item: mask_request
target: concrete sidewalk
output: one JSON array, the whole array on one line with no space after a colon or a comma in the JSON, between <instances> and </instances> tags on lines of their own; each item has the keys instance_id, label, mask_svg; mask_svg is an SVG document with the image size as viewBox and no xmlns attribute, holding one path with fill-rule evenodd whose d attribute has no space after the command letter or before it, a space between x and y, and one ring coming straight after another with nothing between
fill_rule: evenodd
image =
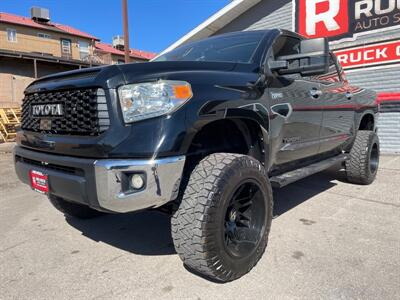
<instances>
[{"instance_id":1,"label":"concrete sidewalk","mask_svg":"<svg viewBox=\"0 0 400 300\"><path fill-rule=\"evenodd\" d=\"M14 149L15 143L13 142L8 142L6 143L0 143L0 154L5 153L12 153L13 147Z\"/></svg>"},{"instance_id":2,"label":"concrete sidewalk","mask_svg":"<svg viewBox=\"0 0 400 300\"><path fill-rule=\"evenodd\" d=\"M173 248L168 217L156 212L106 216L90 221L67 219L52 207L45 197L18 182L14 173L11 154L0 154L0 299L188 299L400 299L400 156L387 156L382 158L379 174L375 183L370 186L359 186L346 183L343 174L331 170L311 177L275 192L275 217L267 251L254 270L246 276L234 282L226 284L217 284L198 277L185 269Z\"/></svg>"}]
</instances>

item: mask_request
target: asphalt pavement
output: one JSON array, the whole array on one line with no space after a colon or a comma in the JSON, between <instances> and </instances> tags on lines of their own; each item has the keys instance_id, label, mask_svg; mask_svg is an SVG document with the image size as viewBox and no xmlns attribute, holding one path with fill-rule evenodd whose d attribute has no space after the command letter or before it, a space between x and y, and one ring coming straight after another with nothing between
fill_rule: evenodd
<instances>
[{"instance_id":1,"label":"asphalt pavement","mask_svg":"<svg viewBox=\"0 0 400 300\"><path fill-rule=\"evenodd\" d=\"M51 206L46 197L35 192L18 181L13 170L12 155L0 149L0 299L348 299L400 299L400 156L383 156L376 182L369 186L359 186L346 183L343 172L336 170L326 171L274 192L275 204L273 224L268 247L264 256L252 272L237 281L225 284L214 283L192 273L185 268L174 250L170 233L169 217L157 212L145 212L121 215L110 215L87 221L66 218Z\"/></svg>"}]
</instances>

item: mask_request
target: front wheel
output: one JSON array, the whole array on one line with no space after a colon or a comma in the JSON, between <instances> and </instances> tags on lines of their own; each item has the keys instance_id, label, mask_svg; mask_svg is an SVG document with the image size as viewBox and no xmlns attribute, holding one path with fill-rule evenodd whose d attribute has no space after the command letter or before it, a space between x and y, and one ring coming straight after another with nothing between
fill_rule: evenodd
<instances>
[{"instance_id":1,"label":"front wheel","mask_svg":"<svg viewBox=\"0 0 400 300\"><path fill-rule=\"evenodd\" d=\"M221 153L211 155L202 160L192 172L180 206L172 217L172 235L176 251L186 266L198 273L217 281L225 282L234 280L249 272L256 264L262 256L266 248L272 219L273 202L271 187L264 167L256 160L248 156L233 154Z\"/></svg>"},{"instance_id":2,"label":"front wheel","mask_svg":"<svg viewBox=\"0 0 400 300\"><path fill-rule=\"evenodd\" d=\"M348 181L352 183L359 184L367 185L372 183L375 179L377 174L379 163L380 150L379 145L379 139L377 135L374 131L358 131L354 144L350 152L350 159L346 161L346 172Z\"/></svg>"}]
</instances>

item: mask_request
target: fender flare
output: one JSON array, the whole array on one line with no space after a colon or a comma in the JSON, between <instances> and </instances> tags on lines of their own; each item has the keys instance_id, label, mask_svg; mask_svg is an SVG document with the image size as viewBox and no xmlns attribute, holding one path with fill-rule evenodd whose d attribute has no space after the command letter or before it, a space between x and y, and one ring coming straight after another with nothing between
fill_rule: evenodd
<instances>
[{"instance_id":1,"label":"fender flare","mask_svg":"<svg viewBox=\"0 0 400 300\"><path fill-rule=\"evenodd\" d=\"M374 123L374 130L375 130L377 126L377 122L376 113L378 111L374 111L373 109L367 109L360 113L359 113L356 119L355 126L356 124L356 126L355 130L358 131L361 124L362 119L367 115L371 115L373 117Z\"/></svg>"},{"instance_id":2,"label":"fender flare","mask_svg":"<svg viewBox=\"0 0 400 300\"><path fill-rule=\"evenodd\" d=\"M251 104L236 108L227 108L205 114L201 114L195 123L191 124L191 127L187 131L182 144L182 152L187 153L191 145L197 134L208 125L220 121L228 120L233 122L241 133L248 145L254 143L253 137L254 133L250 132L249 128L245 122L246 120L251 122L257 126L261 134L258 138L260 143L263 159L263 163L268 167L269 147L269 133L270 123L268 110L265 107L258 103Z\"/></svg>"}]
</instances>

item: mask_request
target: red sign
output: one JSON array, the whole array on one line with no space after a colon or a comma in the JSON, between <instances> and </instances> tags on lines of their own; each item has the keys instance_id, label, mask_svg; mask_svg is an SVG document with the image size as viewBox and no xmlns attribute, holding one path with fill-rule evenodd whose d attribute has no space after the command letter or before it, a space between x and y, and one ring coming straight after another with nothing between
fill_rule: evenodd
<instances>
[{"instance_id":1,"label":"red sign","mask_svg":"<svg viewBox=\"0 0 400 300\"><path fill-rule=\"evenodd\" d=\"M328 37L330 41L346 39L353 39L358 35L364 34L373 31L382 31L395 28L400 26L400 0L294 0L295 31L309 38L320 37Z\"/></svg>"},{"instance_id":2,"label":"red sign","mask_svg":"<svg viewBox=\"0 0 400 300\"><path fill-rule=\"evenodd\" d=\"M300 0L297 7L298 13L298 32L303 35L311 38L316 37L329 37L347 33L349 28L347 0Z\"/></svg>"},{"instance_id":3,"label":"red sign","mask_svg":"<svg viewBox=\"0 0 400 300\"><path fill-rule=\"evenodd\" d=\"M48 176L38 171L32 170L28 173L30 174L31 186L33 189L41 193L48 193L49 191L48 180Z\"/></svg>"},{"instance_id":4,"label":"red sign","mask_svg":"<svg viewBox=\"0 0 400 300\"><path fill-rule=\"evenodd\" d=\"M378 94L378 98L377 101L379 104L385 102L400 102L400 92L389 92L387 93L382 93Z\"/></svg>"},{"instance_id":5,"label":"red sign","mask_svg":"<svg viewBox=\"0 0 400 300\"><path fill-rule=\"evenodd\" d=\"M335 51L337 57L342 66L346 69L353 68L390 63L400 62L400 41L393 41L395 42L390 42L370 45L347 49Z\"/></svg>"}]
</instances>

